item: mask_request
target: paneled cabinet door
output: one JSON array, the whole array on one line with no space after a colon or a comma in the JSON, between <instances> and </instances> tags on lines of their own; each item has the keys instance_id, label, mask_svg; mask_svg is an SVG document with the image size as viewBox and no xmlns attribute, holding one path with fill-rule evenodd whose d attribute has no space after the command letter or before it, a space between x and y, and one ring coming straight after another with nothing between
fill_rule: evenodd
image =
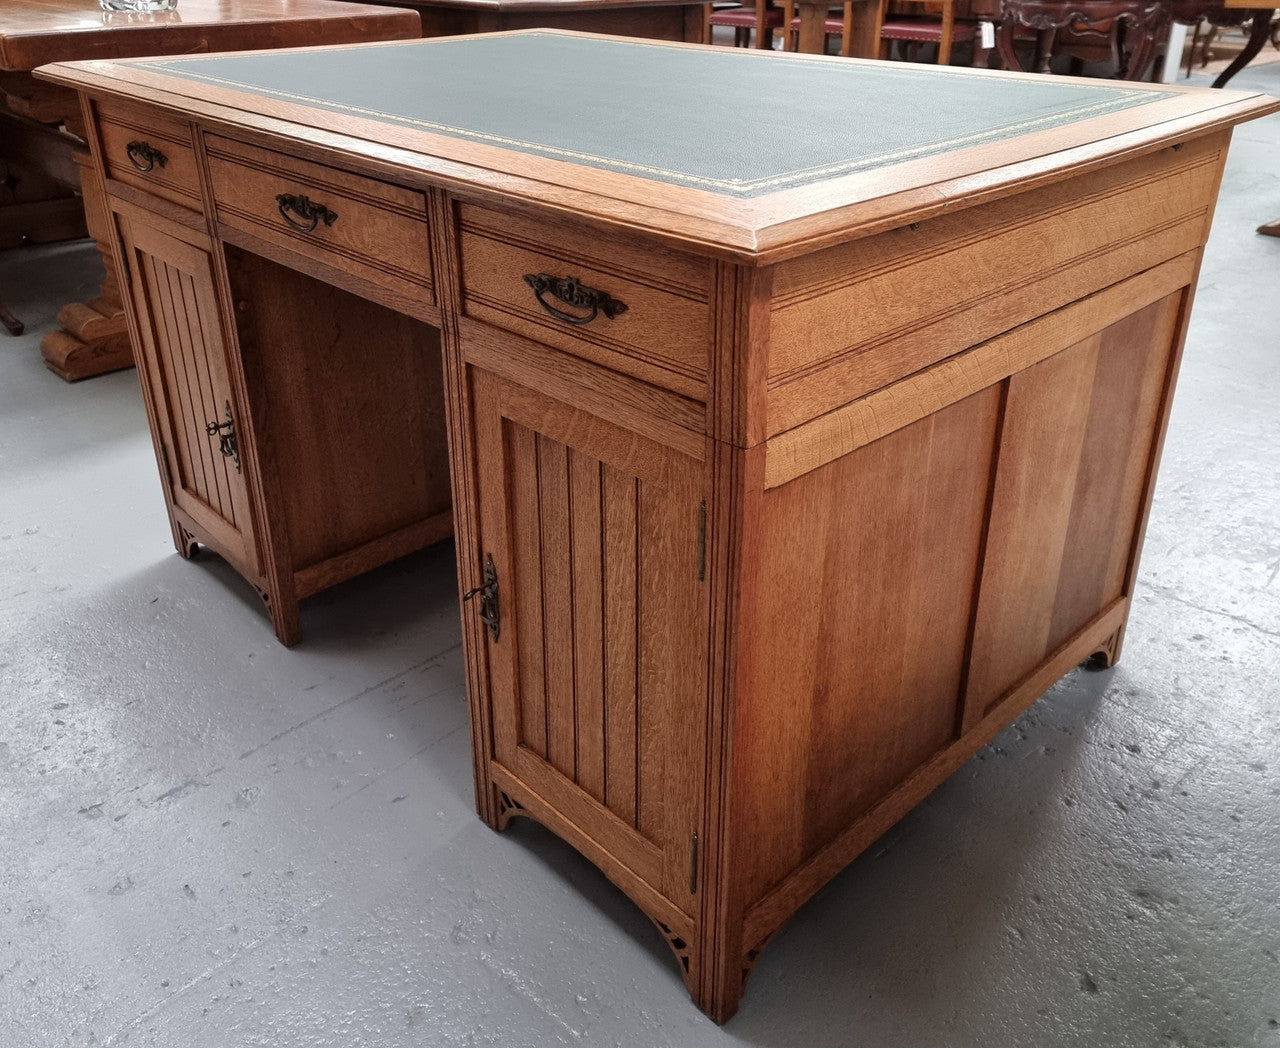
<instances>
[{"instance_id":1,"label":"paneled cabinet door","mask_svg":"<svg viewBox=\"0 0 1280 1048\"><path fill-rule=\"evenodd\" d=\"M489 658L494 761L528 791L568 821L615 861L686 913L693 913L696 853L705 765L708 605L704 565L704 464L582 410L475 369L471 375L480 506L482 574L491 559L497 594L478 594L468 602L465 614L484 614Z\"/></svg>"},{"instance_id":2,"label":"paneled cabinet door","mask_svg":"<svg viewBox=\"0 0 1280 1048\"><path fill-rule=\"evenodd\" d=\"M149 394L157 445L163 449L168 493L174 507L182 511L205 534L194 536L254 571L258 570L243 462L235 430L238 421L228 371L228 343L221 324L210 252L184 238L199 239L201 235L175 227L173 236L154 227L161 221L150 217L145 225L120 214L118 220L140 334L140 374Z\"/></svg>"}]
</instances>

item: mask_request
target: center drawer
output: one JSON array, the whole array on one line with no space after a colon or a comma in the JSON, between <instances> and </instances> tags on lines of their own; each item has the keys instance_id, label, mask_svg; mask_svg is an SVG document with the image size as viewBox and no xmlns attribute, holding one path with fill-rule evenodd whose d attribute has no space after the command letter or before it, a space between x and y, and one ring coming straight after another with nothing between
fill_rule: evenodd
<instances>
[{"instance_id":1,"label":"center drawer","mask_svg":"<svg viewBox=\"0 0 1280 1048\"><path fill-rule=\"evenodd\" d=\"M414 299L434 304L426 197L420 192L209 134L205 138L217 219L222 223Z\"/></svg>"}]
</instances>

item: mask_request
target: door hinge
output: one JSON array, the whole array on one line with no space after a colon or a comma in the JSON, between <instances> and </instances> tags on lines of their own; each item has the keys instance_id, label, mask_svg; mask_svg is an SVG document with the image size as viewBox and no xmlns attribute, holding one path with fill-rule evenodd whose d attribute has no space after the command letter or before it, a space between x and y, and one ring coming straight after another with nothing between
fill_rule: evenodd
<instances>
[{"instance_id":1,"label":"door hinge","mask_svg":"<svg viewBox=\"0 0 1280 1048\"><path fill-rule=\"evenodd\" d=\"M706 534L707 512L706 501L704 500L700 503L699 514L698 559L698 581L704 581L706 569Z\"/></svg>"},{"instance_id":2,"label":"door hinge","mask_svg":"<svg viewBox=\"0 0 1280 1048\"><path fill-rule=\"evenodd\" d=\"M489 629L493 642L498 641L500 633L499 590L498 578L495 564L491 554L487 554L484 566L482 584L463 593L463 602L470 601L473 597L480 596L479 616Z\"/></svg>"},{"instance_id":3,"label":"door hinge","mask_svg":"<svg viewBox=\"0 0 1280 1048\"><path fill-rule=\"evenodd\" d=\"M696 894L698 882L698 849L699 839L696 831L691 835L690 852L689 889L691 894Z\"/></svg>"}]
</instances>

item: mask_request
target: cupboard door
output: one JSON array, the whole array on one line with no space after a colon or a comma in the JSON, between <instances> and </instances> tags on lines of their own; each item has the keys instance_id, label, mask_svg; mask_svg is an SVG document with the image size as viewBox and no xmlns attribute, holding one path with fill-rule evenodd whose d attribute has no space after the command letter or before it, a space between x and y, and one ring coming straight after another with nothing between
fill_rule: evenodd
<instances>
[{"instance_id":1,"label":"cupboard door","mask_svg":"<svg viewBox=\"0 0 1280 1048\"><path fill-rule=\"evenodd\" d=\"M703 563L703 464L579 409L475 369L471 373L483 557L492 557L498 583L498 626L488 636L494 761L606 853L683 910L693 912L692 852L700 818L705 742L708 605Z\"/></svg>"},{"instance_id":2,"label":"cupboard door","mask_svg":"<svg viewBox=\"0 0 1280 1048\"><path fill-rule=\"evenodd\" d=\"M149 392L158 447L162 448L170 500L205 534L194 536L254 573L259 569L252 533L244 465L236 435L237 411L228 371L228 343L221 324L211 256L206 249L155 228L150 219L146 225L117 215L139 330L140 375Z\"/></svg>"}]
</instances>

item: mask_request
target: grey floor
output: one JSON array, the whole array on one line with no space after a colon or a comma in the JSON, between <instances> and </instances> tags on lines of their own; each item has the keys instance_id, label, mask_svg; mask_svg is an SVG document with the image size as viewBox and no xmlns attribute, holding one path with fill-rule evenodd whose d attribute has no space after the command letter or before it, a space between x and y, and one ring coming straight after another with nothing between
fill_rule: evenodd
<instances>
[{"instance_id":1,"label":"grey floor","mask_svg":"<svg viewBox=\"0 0 1280 1048\"><path fill-rule=\"evenodd\" d=\"M228 1046L725 1046L905 1048L1280 1046L1280 242L1254 235L1256 224L1280 216L1280 115L1238 128L1205 263L1123 663L1112 672L1073 672L806 906L764 952L737 1017L719 1029L690 1005L668 951L646 919L570 848L528 823L500 837L474 817L451 548L429 551L332 590L304 605L305 643L290 652L275 643L254 594L214 556L183 562L172 549L135 376L129 371L69 386L42 368L36 346L58 303L93 292L96 257L83 243L0 253L0 290L32 334L0 343L0 1047L85 1045ZM1245 72L1234 84L1280 93L1280 63Z\"/></svg>"}]
</instances>

